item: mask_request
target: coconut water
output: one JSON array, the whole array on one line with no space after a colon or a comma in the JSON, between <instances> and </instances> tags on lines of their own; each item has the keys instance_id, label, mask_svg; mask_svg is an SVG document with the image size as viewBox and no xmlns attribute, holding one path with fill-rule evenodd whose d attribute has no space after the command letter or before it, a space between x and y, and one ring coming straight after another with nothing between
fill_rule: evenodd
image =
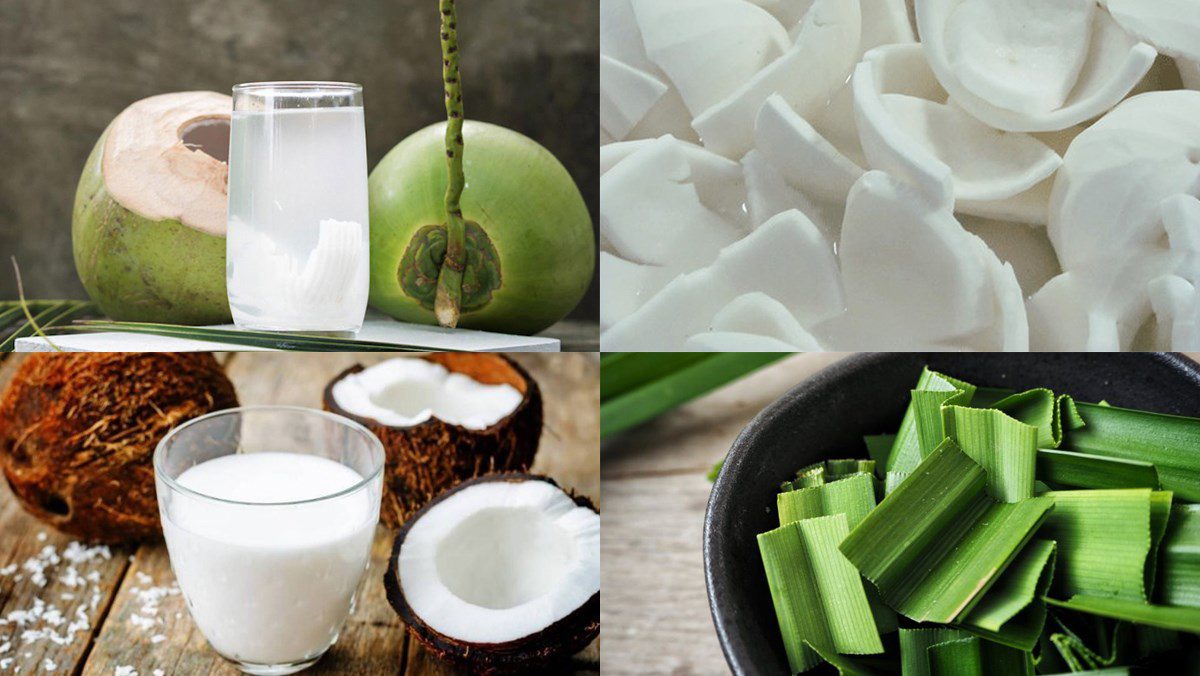
<instances>
[{"instance_id":1,"label":"coconut water","mask_svg":"<svg viewBox=\"0 0 1200 676\"><path fill-rule=\"evenodd\" d=\"M181 473L175 482L186 491L172 491L165 505L160 499L163 529L173 569L196 625L219 653L235 661L256 665L282 665L303 663L321 655L335 641L353 605L359 582L367 567L379 506L368 489L338 494L359 484L363 479L355 470L324 457L292 453L261 452L227 455L202 462Z\"/></svg>"},{"instance_id":2,"label":"coconut water","mask_svg":"<svg viewBox=\"0 0 1200 676\"><path fill-rule=\"evenodd\" d=\"M365 316L369 279L367 170L363 108L358 107L276 109L233 112L230 139L227 253L227 286L233 319L238 326L270 330L321 331L358 331Z\"/></svg>"}]
</instances>

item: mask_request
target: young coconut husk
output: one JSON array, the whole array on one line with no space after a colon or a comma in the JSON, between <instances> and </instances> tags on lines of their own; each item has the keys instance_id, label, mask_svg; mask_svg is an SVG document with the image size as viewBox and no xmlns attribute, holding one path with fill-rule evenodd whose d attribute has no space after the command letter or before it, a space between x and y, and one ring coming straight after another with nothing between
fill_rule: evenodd
<instances>
[{"instance_id":1,"label":"young coconut husk","mask_svg":"<svg viewBox=\"0 0 1200 676\"><path fill-rule=\"evenodd\" d=\"M217 324L231 321L225 284L228 154L232 100L229 95L201 91L157 95L131 104L112 121L91 152L81 176L76 193L72 225L73 251L77 272L89 295L111 319L188 324Z\"/></svg>"},{"instance_id":2,"label":"young coconut husk","mask_svg":"<svg viewBox=\"0 0 1200 676\"><path fill-rule=\"evenodd\" d=\"M381 521L392 528L398 527L436 495L462 481L492 471L526 470L532 464L541 435L543 418L542 399L538 385L521 366L501 354L433 353L419 357L487 385L508 384L521 393L523 399L511 413L486 429L473 430L433 417L417 425L401 427L387 425L373 418L358 415L344 409L333 397L334 386L345 377L365 369L359 364L342 372L326 386L323 399L325 409L352 419L364 425L379 437L387 451Z\"/></svg>"},{"instance_id":3,"label":"young coconut husk","mask_svg":"<svg viewBox=\"0 0 1200 676\"><path fill-rule=\"evenodd\" d=\"M206 353L48 353L32 355L22 363L0 399L0 463L10 487L27 512L63 532L90 541L115 543L158 537L160 530L152 456L158 442L171 428L210 411L238 406L234 388L213 356Z\"/></svg>"},{"instance_id":4,"label":"young coconut husk","mask_svg":"<svg viewBox=\"0 0 1200 676\"><path fill-rule=\"evenodd\" d=\"M542 481L562 490L553 479L545 476L516 472L483 475L463 482L439 495L415 513L396 535L384 581L389 602L405 624L410 634L438 658L477 674L499 674L528 673L558 664L583 650L600 635L600 594L597 590L587 601L559 620L539 631L516 641L504 643L468 643L446 636L434 629L414 611L402 589L399 567L400 552L412 527L420 518L457 493L481 484L500 482ZM591 500L572 491L566 493L575 504L595 512L600 512Z\"/></svg>"}]
</instances>

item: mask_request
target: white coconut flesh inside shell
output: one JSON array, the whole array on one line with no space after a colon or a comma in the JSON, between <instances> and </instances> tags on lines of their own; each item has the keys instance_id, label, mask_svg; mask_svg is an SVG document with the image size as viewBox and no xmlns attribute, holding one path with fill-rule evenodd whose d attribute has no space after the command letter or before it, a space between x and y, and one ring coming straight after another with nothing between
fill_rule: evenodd
<instances>
[{"instance_id":1,"label":"white coconut flesh inside shell","mask_svg":"<svg viewBox=\"0 0 1200 676\"><path fill-rule=\"evenodd\" d=\"M493 385L485 384L463 374L452 372L438 364L421 359L399 358L379 363L341 379L332 388L333 401L343 410L355 416L372 419L390 427L412 427L433 418L472 430L483 430L497 423L514 412L524 398L521 392L507 384Z\"/></svg>"},{"instance_id":2,"label":"white coconut flesh inside shell","mask_svg":"<svg viewBox=\"0 0 1200 676\"><path fill-rule=\"evenodd\" d=\"M225 237L227 213L227 190L231 100L229 96L212 92L187 92L150 97L127 107L113 122L106 137L102 165L105 186L113 199L127 209L149 220L173 220L210 235Z\"/></svg>"},{"instance_id":3,"label":"white coconut flesh inside shell","mask_svg":"<svg viewBox=\"0 0 1200 676\"><path fill-rule=\"evenodd\" d=\"M400 588L412 612L434 631L460 642L490 644L511 642L539 633L585 605L600 590L600 518L597 512L578 504L556 485L532 478L524 481L490 481L468 485L430 506L413 521L398 552L397 568Z\"/></svg>"}]
</instances>

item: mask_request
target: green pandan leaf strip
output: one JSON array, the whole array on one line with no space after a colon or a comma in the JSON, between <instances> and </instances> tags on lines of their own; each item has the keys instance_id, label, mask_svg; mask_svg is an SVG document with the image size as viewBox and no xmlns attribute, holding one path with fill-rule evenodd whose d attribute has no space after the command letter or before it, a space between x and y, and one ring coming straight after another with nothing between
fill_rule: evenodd
<instances>
[{"instance_id":1,"label":"green pandan leaf strip","mask_svg":"<svg viewBox=\"0 0 1200 676\"><path fill-rule=\"evenodd\" d=\"M829 483L778 493L777 502L780 525L811 518L836 514L846 514L849 528L855 527L876 505L873 478L870 474L856 474Z\"/></svg>"},{"instance_id":2,"label":"green pandan leaf strip","mask_svg":"<svg viewBox=\"0 0 1200 676\"><path fill-rule=\"evenodd\" d=\"M1169 505L1170 494L1137 487L1136 489L1053 491L1042 496L1054 500L1054 508L1039 531L1038 537L1058 541L1059 550L1052 590L1054 597L1064 598L1079 594L1115 597L1147 602L1152 568L1152 553L1156 541L1154 531L1163 527L1158 524L1164 504ZM1160 514L1152 519L1152 511Z\"/></svg>"},{"instance_id":3,"label":"green pandan leaf strip","mask_svg":"<svg viewBox=\"0 0 1200 676\"><path fill-rule=\"evenodd\" d=\"M845 514L837 514L793 522L758 536L758 543L790 667L793 673L807 671L822 660L808 645L818 646L823 652L860 655L883 653L883 647L859 573L836 548L849 531Z\"/></svg>"},{"instance_id":4,"label":"green pandan leaf strip","mask_svg":"<svg viewBox=\"0 0 1200 676\"><path fill-rule=\"evenodd\" d=\"M929 456L848 535L839 548L861 573L878 588L883 599L896 611L916 621L954 622L964 616L999 577L1032 535L1054 502L1046 498L1033 498L1010 504L998 503L987 495L985 471L948 439Z\"/></svg>"},{"instance_id":5,"label":"green pandan leaf strip","mask_svg":"<svg viewBox=\"0 0 1200 676\"><path fill-rule=\"evenodd\" d=\"M887 471L911 472L943 439L941 406L946 403L966 406L970 404L976 389L973 385L925 368L912 392L910 403L895 439L884 468Z\"/></svg>"},{"instance_id":6,"label":"green pandan leaf strip","mask_svg":"<svg viewBox=\"0 0 1200 676\"><path fill-rule=\"evenodd\" d=\"M893 444L896 438L896 434L882 434L878 435L867 435L863 437L864 443L867 447L868 455L876 463L876 469L881 479L886 473L886 468Z\"/></svg>"},{"instance_id":7,"label":"green pandan leaf strip","mask_svg":"<svg viewBox=\"0 0 1200 676\"><path fill-rule=\"evenodd\" d=\"M1200 608L1179 606L1155 605L1129 599L1086 595L1076 595L1065 601L1047 597L1047 603L1051 605L1090 614L1144 625L1193 633L1200 633Z\"/></svg>"},{"instance_id":8,"label":"green pandan leaf strip","mask_svg":"<svg viewBox=\"0 0 1200 676\"><path fill-rule=\"evenodd\" d=\"M1163 489L1173 491L1178 499L1190 502L1200 502L1200 423L1200 419L1139 411L1095 404L1077 403L1076 408L1084 426L1065 430L1063 449L1097 455L1151 463L1155 466Z\"/></svg>"},{"instance_id":9,"label":"green pandan leaf strip","mask_svg":"<svg viewBox=\"0 0 1200 676\"><path fill-rule=\"evenodd\" d=\"M1037 479L1055 487L1098 489L1123 488L1145 488L1158 489L1160 485L1156 468L1151 463L1062 450L1039 449L1037 455Z\"/></svg>"},{"instance_id":10,"label":"green pandan leaf strip","mask_svg":"<svg viewBox=\"0 0 1200 676\"><path fill-rule=\"evenodd\" d=\"M1033 496L1039 433L1038 428L1021 422L998 409L978 409L952 405L943 408L945 435L956 442L966 455L982 466L987 474L987 488L992 497L1002 502L1016 502Z\"/></svg>"},{"instance_id":11,"label":"green pandan leaf strip","mask_svg":"<svg viewBox=\"0 0 1200 676\"><path fill-rule=\"evenodd\" d=\"M1045 540L1034 540L1026 546L993 586L960 622L959 626L984 638L1025 651L1033 650L1043 629L1047 613L1043 598L1049 589L1053 574L1056 542Z\"/></svg>"},{"instance_id":12,"label":"green pandan leaf strip","mask_svg":"<svg viewBox=\"0 0 1200 676\"><path fill-rule=\"evenodd\" d=\"M996 674L1020 676L1033 674L1032 658L1028 652L1015 649L976 637L969 637L931 645L927 648L930 676L989 676Z\"/></svg>"},{"instance_id":13,"label":"green pandan leaf strip","mask_svg":"<svg viewBox=\"0 0 1200 676\"><path fill-rule=\"evenodd\" d=\"M1168 526L1160 547L1160 577L1154 600L1167 605L1200 608L1200 505L1176 505L1172 510Z\"/></svg>"}]
</instances>

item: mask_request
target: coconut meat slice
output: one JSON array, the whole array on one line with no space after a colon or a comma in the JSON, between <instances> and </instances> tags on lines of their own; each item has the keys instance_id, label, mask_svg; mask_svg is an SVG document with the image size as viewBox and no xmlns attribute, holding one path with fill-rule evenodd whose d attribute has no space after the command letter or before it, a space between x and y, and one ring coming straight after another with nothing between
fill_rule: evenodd
<instances>
[{"instance_id":1,"label":"coconut meat slice","mask_svg":"<svg viewBox=\"0 0 1200 676\"><path fill-rule=\"evenodd\" d=\"M981 121L995 128L1007 131L1050 131L1062 129L1099 116L1118 102L1135 87L1152 66L1157 55L1153 47L1136 39L1119 26L1106 11L1094 12L1086 57L1065 100L1060 106L1048 111L1021 111L1016 103L1008 102L1000 106L976 94L963 83L951 62L949 42L953 36L947 25L964 0L915 0L917 27L931 67L939 81L955 102ZM959 60L978 57L973 50L959 50ZM1023 0L1042 8L1061 3ZM1044 9L1030 16L1042 18ZM1039 32L1055 29L1042 27Z\"/></svg>"},{"instance_id":2,"label":"coconut meat slice","mask_svg":"<svg viewBox=\"0 0 1200 676\"><path fill-rule=\"evenodd\" d=\"M1200 3L1195 0L1101 0L1117 23L1134 36L1152 45L1162 54L1195 61L1200 59Z\"/></svg>"},{"instance_id":3,"label":"coconut meat slice","mask_svg":"<svg viewBox=\"0 0 1200 676\"><path fill-rule=\"evenodd\" d=\"M965 0L951 11L944 28L946 57L951 70L966 89L993 105L1019 112L1035 114L1052 112L1064 104L1079 75L1088 53L1095 0Z\"/></svg>"},{"instance_id":4,"label":"coconut meat slice","mask_svg":"<svg viewBox=\"0 0 1200 676\"><path fill-rule=\"evenodd\" d=\"M667 86L653 77L605 55L600 56L600 121L602 130L613 139L624 139L667 91Z\"/></svg>"},{"instance_id":5,"label":"coconut meat slice","mask_svg":"<svg viewBox=\"0 0 1200 676\"><path fill-rule=\"evenodd\" d=\"M797 346L791 344L772 337L753 334L732 332L719 332L715 331L693 335L684 342L683 351L710 352L792 352L799 350Z\"/></svg>"},{"instance_id":6,"label":"coconut meat slice","mask_svg":"<svg viewBox=\"0 0 1200 676\"><path fill-rule=\"evenodd\" d=\"M737 297L715 314L712 323L712 331L738 335L753 335L775 340L791 346L791 350L808 351L818 351L822 349L818 342L782 303L763 292L753 292Z\"/></svg>"},{"instance_id":7,"label":"coconut meat slice","mask_svg":"<svg viewBox=\"0 0 1200 676\"><path fill-rule=\"evenodd\" d=\"M693 117L723 99L766 65L790 48L791 42L784 27L765 10L743 0L692 0L682 3L677 0L631 0L648 58L665 73L677 89Z\"/></svg>"},{"instance_id":8,"label":"coconut meat slice","mask_svg":"<svg viewBox=\"0 0 1200 676\"><path fill-rule=\"evenodd\" d=\"M600 520L598 512L579 504L558 487L547 481L532 478L518 481L500 480L473 482L451 492L422 510L411 520L396 553L395 570L404 600L414 615L430 629L454 641L469 644L505 644L535 636L585 606L600 590Z\"/></svg>"},{"instance_id":9,"label":"coconut meat slice","mask_svg":"<svg viewBox=\"0 0 1200 676\"><path fill-rule=\"evenodd\" d=\"M433 418L472 430L487 429L513 413L521 403L524 395L509 384L492 385L482 383L464 374L452 372L441 365L423 359L397 358L381 362L356 373L349 374L332 385L331 395L335 404L349 414L393 427L412 427Z\"/></svg>"},{"instance_id":10,"label":"coconut meat slice","mask_svg":"<svg viewBox=\"0 0 1200 676\"><path fill-rule=\"evenodd\" d=\"M624 260L607 252L602 252L600 258L601 299L600 306L600 321L602 329L606 329L634 312L670 281L675 275L671 270L661 267L642 265Z\"/></svg>"},{"instance_id":11,"label":"coconut meat slice","mask_svg":"<svg viewBox=\"0 0 1200 676\"><path fill-rule=\"evenodd\" d=\"M798 209L817 225L824 233L828 234L827 226L821 219L820 209L800 191L786 181L773 164L760 151L754 150L746 154L741 163L744 175L744 182L746 194L745 203L752 228L757 228L778 214L791 209Z\"/></svg>"},{"instance_id":12,"label":"coconut meat slice","mask_svg":"<svg viewBox=\"0 0 1200 676\"><path fill-rule=\"evenodd\" d=\"M766 99L778 93L801 117L810 118L826 105L833 93L844 84L858 55L862 16L859 3L842 0L816 0L803 18L791 49L762 69L730 95L696 117L692 124L707 148L727 157L741 157L753 147L753 123Z\"/></svg>"},{"instance_id":13,"label":"coconut meat slice","mask_svg":"<svg viewBox=\"0 0 1200 676\"><path fill-rule=\"evenodd\" d=\"M795 112L781 96L773 95L764 103L755 123L755 148L769 159L789 183L798 187L806 194L820 199L844 201L851 187L863 173L863 169L848 158L823 136L806 120Z\"/></svg>"},{"instance_id":14,"label":"coconut meat slice","mask_svg":"<svg viewBox=\"0 0 1200 676\"><path fill-rule=\"evenodd\" d=\"M804 325L811 325L842 312L843 304L836 263L832 248L815 224L797 209L779 214L736 243L723 249L712 265L675 278L633 314L601 334L603 350L671 351L680 349L688 337L707 330L716 314L729 303L743 294L760 291L778 300Z\"/></svg>"},{"instance_id":15,"label":"coconut meat slice","mask_svg":"<svg viewBox=\"0 0 1200 676\"><path fill-rule=\"evenodd\" d=\"M1014 294L1019 306L1022 292L1014 277L982 240L963 229L947 206L936 203L904 181L877 170L866 173L850 193L839 247L848 311L832 330L869 344L875 335L887 335L902 345L927 346L960 344L973 349L1020 349L1023 316L1017 317L1010 311Z\"/></svg>"},{"instance_id":16,"label":"coconut meat slice","mask_svg":"<svg viewBox=\"0 0 1200 676\"><path fill-rule=\"evenodd\" d=\"M620 256L630 261L688 271L711 262L721 248L735 241L740 233L737 228L702 203L694 183L688 158L677 140L662 137L633 153L601 176L601 231Z\"/></svg>"},{"instance_id":17,"label":"coconut meat slice","mask_svg":"<svg viewBox=\"0 0 1200 676\"><path fill-rule=\"evenodd\" d=\"M106 133L102 165L105 187L116 202L149 220L176 220L203 233L223 237L227 228L227 201L229 122L233 102L228 95L199 91L149 97L130 105L115 118Z\"/></svg>"},{"instance_id":18,"label":"coconut meat slice","mask_svg":"<svg viewBox=\"0 0 1200 676\"><path fill-rule=\"evenodd\" d=\"M1158 321L1160 346L1164 349L1183 351L1193 351L1200 350L1200 288L1195 284L1179 276L1171 275L1159 278L1151 282L1149 289L1151 304Z\"/></svg>"}]
</instances>

